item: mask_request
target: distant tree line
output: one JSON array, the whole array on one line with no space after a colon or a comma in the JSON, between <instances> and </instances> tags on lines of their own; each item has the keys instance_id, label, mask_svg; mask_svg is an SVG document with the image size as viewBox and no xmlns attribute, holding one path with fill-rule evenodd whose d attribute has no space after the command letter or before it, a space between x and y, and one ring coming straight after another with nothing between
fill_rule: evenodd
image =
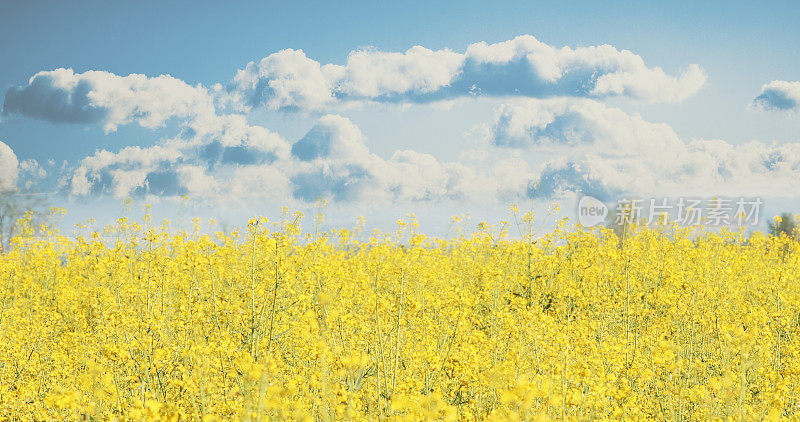
<instances>
[{"instance_id":1,"label":"distant tree line","mask_svg":"<svg viewBox=\"0 0 800 422\"><path fill-rule=\"evenodd\" d=\"M788 237L797 239L799 234L796 220L792 214L787 212L784 212L768 223L769 233L775 236L779 236L784 235Z\"/></svg>"},{"instance_id":2,"label":"distant tree line","mask_svg":"<svg viewBox=\"0 0 800 422\"><path fill-rule=\"evenodd\" d=\"M0 189L0 254L8 250L10 239L17 234L18 227L17 222L29 214L34 223L38 222L46 216L47 195L35 193L26 193L15 190L4 190Z\"/></svg>"}]
</instances>

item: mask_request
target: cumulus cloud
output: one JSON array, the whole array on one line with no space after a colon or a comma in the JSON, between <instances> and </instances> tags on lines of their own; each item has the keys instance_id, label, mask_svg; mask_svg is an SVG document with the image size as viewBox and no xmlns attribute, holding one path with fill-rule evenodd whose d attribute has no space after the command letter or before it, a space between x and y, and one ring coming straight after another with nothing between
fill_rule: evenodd
<instances>
[{"instance_id":1,"label":"cumulus cloud","mask_svg":"<svg viewBox=\"0 0 800 422\"><path fill-rule=\"evenodd\" d=\"M572 150L585 148L600 149L607 155L626 155L648 151L673 151L683 143L668 124L647 122L637 114L629 114L617 108L611 108L594 100L562 98L554 98L545 100L524 100L502 105L491 130L493 143L498 146L511 148L538 147L567 147Z\"/></svg>"},{"instance_id":2,"label":"cumulus cloud","mask_svg":"<svg viewBox=\"0 0 800 422\"><path fill-rule=\"evenodd\" d=\"M433 199L453 199L469 195L468 178L472 173L467 167L456 163L441 163L433 156L412 151L396 151L388 161L371 153L365 144L363 134L349 119L334 115L326 115L302 138L292 146L292 154L299 162L295 172L291 177L294 197L304 201L312 201L322 197L345 201L368 198L379 200L419 201Z\"/></svg>"},{"instance_id":3,"label":"cumulus cloud","mask_svg":"<svg viewBox=\"0 0 800 422\"><path fill-rule=\"evenodd\" d=\"M486 176L459 163L442 163L432 156L412 151L398 151L386 160L369 151L360 129L348 119L337 115L325 115L300 139L291 145L280 137L261 127L249 125L236 116L220 116L213 122L207 118L187 124L180 135L150 147L129 146L117 152L101 151L83 159L72 175L69 185L72 195L111 195L117 197L154 195L167 197L188 194L217 201L226 201L234 199L271 198L285 201L291 198L301 202L311 202L321 197L335 201L346 202L366 200L387 202L402 201L447 200L473 197L477 193L492 196L493 182L484 183Z\"/></svg>"},{"instance_id":4,"label":"cumulus cloud","mask_svg":"<svg viewBox=\"0 0 800 422\"><path fill-rule=\"evenodd\" d=\"M800 82L792 82L776 80L762 86L760 95L753 100L753 106L760 109L767 110L800 110Z\"/></svg>"},{"instance_id":5,"label":"cumulus cloud","mask_svg":"<svg viewBox=\"0 0 800 422\"><path fill-rule=\"evenodd\" d=\"M420 46L415 46L403 53L391 52L382 52L375 49L366 49L354 51L349 54L346 65L342 66L330 64L324 66L325 73L333 84L333 90L336 95L342 97L375 99L380 100L392 100L401 96L423 96L436 93L449 86L465 61L463 56L448 49L433 51Z\"/></svg>"},{"instance_id":6,"label":"cumulus cloud","mask_svg":"<svg viewBox=\"0 0 800 422\"><path fill-rule=\"evenodd\" d=\"M73 175L71 181L72 193L80 195L93 194L112 194L118 197L122 197L131 194L137 189L146 189L152 180L155 184L154 189L161 191L165 190L162 185L166 182L164 175L172 165L180 159L181 155L179 151L161 146L147 147L129 146L116 153L102 150L89 157L83 159Z\"/></svg>"},{"instance_id":7,"label":"cumulus cloud","mask_svg":"<svg viewBox=\"0 0 800 422\"><path fill-rule=\"evenodd\" d=\"M364 142L364 138L359 128L348 119L337 115L326 115L319 119L318 123L302 138L292 146L291 151L293 156L302 161L312 161L317 159L331 161L345 161L349 163L366 163L371 157L369 151Z\"/></svg>"},{"instance_id":8,"label":"cumulus cloud","mask_svg":"<svg viewBox=\"0 0 800 422\"><path fill-rule=\"evenodd\" d=\"M382 102L426 102L481 95L496 96L516 96L537 98L563 96L600 98L622 96L650 102L679 102L696 92L705 84L707 74L697 65L690 65L678 76L670 76L659 67L648 67L640 56L626 50L621 51L609 45L575 48L556 48L541 42L527 34L508 41L492 44L482 42L470 45L464 54L446 49L432 51L418 45L402 53L364 49L351 52L345 65L322 64L308 57L300 50L284 50L270 55L256 63L252 62L238 72L228 88L235 104L245 108L263 106L275 110L321 110L336 101L363 100Z\"/></svg>"},{"instance_id":9,"label":"cumulus cloud","mask_svg":"<svg viewBox=\"0 0 800 422\"><path fill-rule=\"evenodd\" d=\"M578 191L606 200L623 195L768 195L783 196L790 194L793 181L800 177L800 145L790 143L782 144L754 141L737 145L720 140L681 140L669 125L645 121L637 114L630 114L591 100L548 99L521 101L501 108L490 131L490 139L495 146L504 149L550 153L540 172L531 182L528 189L528 195L551 197Z\"/></svg>"},{"instance_id":10,"label":"cumulus cloud","mask_svg":"<svg viewBox=\"0 0 800 422\"><path fill-rule=\"evenodd\" d=\"M15 154L10 147L1 141L0 142L0 191L9 190L13 190L16 186L19 170L19 162Z\"/></svg>"},{"instance_id":11,"label":"cumulus cloud","mask_svg":"<svg viewBox=\"0 0 800 422\"><path fill-rule=\"evenodd\" d=\"M167 75L150 78L139 74L120 76L104 71L91 71L76 73L71 69L61 69L36 73L26 85L8 88L3 105L3 115L16 114L57 123L86 123L101 124L107 132L114 132L118 126L135 122L146 128L154 128L164 125L166 121L174 117L185 118L214 113L213 99L202 86L193 87L180 80Z\"/></svg>"},{"instance_id":12,"label":"cumulus cloud","mask_svg":"<svg viewBox=\"0 0 800 422\"><path fill-rule=\"evenodd\" d=\"M381 177L386 188L396 197L420 201L429 200L438 200L472 199L488 194L491 198L493 186L482 173L457 162L439 162L434 156L410 150L401 150L395 152L384 167Z\"/></svg>"},{"instance_id":13,"label":"cumulus cloud","mask_svg":"<svg viewBox=\"0 0 800 422\"><path fill-rule=\"evenodd\" d=\"M668 76L660 67L647 67L641 57L627 50L620 51L609 45L575 48L565 47L558 49L541 42L528 34L507 41L494 44L476 43L467 48L462 74L455 85L494 95L518 95L532 97L565 96L594 97L624 96L651 102L680 102L701 88L706 80L705 72L697 65L689 65L679 77Z\"/></svg>"},{"instance_id":14,"label":"cumulus cloud","mask_svg":"<svg viewBox=\"0 0 800 422\"><path fill-rule=\"evenodd\" d=\"M280 110L315 109L320 108L333 99L328 83L319 63L307 57L302 50L286 49L264 58L257 63L251 62L243 69L238 71L233 81L233 85L237 88L234 92L236 101L242 105L249 106L264 105L271 109Z\"/></svg>"},{"instance_id":15,"label":"cumulus cloud","mask_svg":"<svg viewBox=\"0 0 800 422\"><path fill-rule=\"evenodd\" d=\"M349 119L334 115L327 115L322 117L312 129L292 146L292 155L300 161L297 172L291 176L294 198L306 201L313 201L320 197L327 197L337 200L355 200L367 188L376 184L373 169L380 164L380 158L370 153L364 142L364 138L361 132Z\"/></svg>"},{"instance_id":16,"label":"cumulus cloud","mask_svg":"<svg viewBox=\"0 0 800 422\"><path fill-rule=\"evenodd\" d=\"M213 176L233 178L241 166L264 166L289 156L289 144L278 135L262 127L249 125L242 115L217 115L198 118L186 124L181 133L176 137L163 140L160 144L148 147L130 146L116 152L103 150L83 159L73 172L70 182L70 190L73 195L108 194L118 197L142 195L174 196L188 194L211 196L218 194L224 186Z\"/></svg>"}]
</instances>

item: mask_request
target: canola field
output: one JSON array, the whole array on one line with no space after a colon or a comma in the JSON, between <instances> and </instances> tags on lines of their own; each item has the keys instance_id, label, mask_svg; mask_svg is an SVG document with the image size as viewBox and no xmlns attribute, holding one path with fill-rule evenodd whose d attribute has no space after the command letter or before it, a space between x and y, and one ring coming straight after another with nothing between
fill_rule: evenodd
<instances>
[{"instance_id":1,"label":"canola field","mask_svg":"<svg viewBox=\"0 0 800 422\"><path fill-rule=\"evenodd\" d=\"M0 420L595 420L791 420L800 418L800 244L788 238L725 231L717 233L663 226L633 230L621 240L610 229L577 229L564 220L549 234L535 233L532 215L515 214L511 224L459 230L446 239L425 237L412 217L399 222L396 232L366 233L359 229L319 231L319 216L300 233L301 215L284 215L277 223L255 218L242 230L212 234L198 227L180 232L143 220L122 219L104 230L81 227L66 237L47 226L25 226L0 257Z\"/></svg>"}]
</instances>

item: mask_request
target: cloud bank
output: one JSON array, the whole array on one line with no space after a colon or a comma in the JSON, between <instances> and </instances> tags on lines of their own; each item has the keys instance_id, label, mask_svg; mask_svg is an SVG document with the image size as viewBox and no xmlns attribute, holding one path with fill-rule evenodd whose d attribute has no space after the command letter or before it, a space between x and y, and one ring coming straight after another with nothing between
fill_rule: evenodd
<instances>
[{"instance_id":1,"label":"cloud bank","mask_svg":"<svg viewBox=\"0 0 800 422\"><path fill-rule=\"evenodd\" d=\"M257 62L252 62L238 72L228 88L233 103L244 109L261 106L274 110L322 110L338 102L353 100L384 102L425 102L473 96L515 96L537 98L564 96L592 98L625 97L651 102L680 102L695 93L705 84L707 74L697 65L691 64L678 76L670 76L658 67L648 67L640 56L626 50L621 51L609 45L575 48L556 48L541 42L527 34L510 40L493 44L481 42L470 45L463 54L446 49L432 50L417 45L402 53L363 49L350 52L345 65L322 64L306 56L303 51L289 49L271 54Z\"/></svg>"},{"instance_id":2,"label":"cloud bank","mask_svg":"<svg viewBox=\"0 0 800 422\"><path fill-rule=\"evenodd\" d=\"M694 195L792 195L794 182L800 177L800 145L753 141L737 146L721 140L682 140L668 124L649 122L640 117L586 98L522 99L502 106L489 130L484 158L471 163L460 161L443 162L430 155L403 149L384 159L370 151L364 135L349 119L336 115L324 115L299 139L292 143L262 127L250 125L239 115L195 120L187 124L180 135L148 148L132 146L115 153L102 151L82 161L71 177L70 188L74 195L105 194L121 197L146 195L167 196L186 195L224 202L257 198L311 202L321 197L338 202L502 201L528 197L558 198L569 193L582 193L609 200L630 196Z\"/></svg>"},{"instance_id":3,"label":"cloud bank","mask_svg":"<svg viewBox=\"0 0 800 422\"><path fill-rule=\"evenodd\" d=\"M351 52L344 65L322 64L291 48L270 55L239 70L227 87L191 86L171 76L117 75L99 70L76 73L69 68L38 72L26 84L8 89L3 105L3 115L18 115L53 122L95 124L112 133L121 125L136 124L153 130L174 118L181 132L152 146L131 145L116 151L100 150L69 168L63 184L70 195L176 197L184 194L213 201L248 201L254 198L310 202L322 197L340 202L507 201L522 197L557 197L574 191L608 199L625 195L791 194L794 181L800 178L800 145L757 142L735 145L719 140L683 140L665 123L655 123L598 101L609 97L624 97L649 102L679 102L701 89L707 77L698 65L690 65L677 77L657 67L648 67L639 55L607 45L577 48L548 46L531 36L490 44L483 42L470 45L463 53L415 46L402 53L363 49ZM396 103L425 102L483 96L506 98L493 123L485 126L485 144L471 152L454 145L452 161L442 161L431 155L401 148L386 158L372 152L362 131L345 116L323 113L301 138L292 140L248 121L248 111L259 107L275 111L322 111L350 102ZM765 85L753 104L765 109L797 109L800 96L797 82L775 81ZM30 159L21 163L7 145L0 143L0 188L13 189L21 177L28 178L45 171Z\"/></svg>"},{"instance_id":4,"label":"cloud bank","mask_svg":"<svg viewBox=\"0 0 800 422\"><path fill-rule=\"evenodd\" d=\"M592 100L550 99L520 101L501 108L490 131L490 141L498 147L515 150L546 151L556 157L545 162L538 176L530 183L528 195L551 197L570 192L580 192L607 199L633 194L644 195L792 195L791 187L800 176L800 144L782 144L753 141L737 146L721 140L681 140L669 125L645 121L639 115L627 113Z\"/></svg>"},{"instance_id":5,"label":"cloud bank","mask_svg":"<svg viewBox=\"0 0 800 422\"><path fill-rule=\"evenodd\" d=\"M456 198L471 193L466 184L472 171L460 164L439 162L432 156L411 151L398 151L387 161L368 151L362 132L348 119L335 115L324 115L303 137L293 144L262 127L250 125L239 115L228 115L195 120L189 123L178 137L167 139L152 147L129 146L118 152L100 151L82 160L71 176L69 186L72 195L111 195L117 197L152 195L159 196L189 195L219 201L271 198L280 200L290 197L303 202L311 202L321 197L343 202L370 199L389 201L415 201Z\"/></svg>"}]
</instances>

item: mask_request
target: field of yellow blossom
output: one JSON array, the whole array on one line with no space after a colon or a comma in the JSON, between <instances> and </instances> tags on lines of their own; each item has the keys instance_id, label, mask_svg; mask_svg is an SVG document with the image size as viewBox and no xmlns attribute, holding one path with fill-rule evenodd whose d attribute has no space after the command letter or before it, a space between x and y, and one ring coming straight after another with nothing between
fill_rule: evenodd
<instances>
[{"instance_id":1,"label":"field of yellow blossom","mask_svg":"<svg viewBox=\"0 0 800 422\"><path fill-rule=\"evenodd\" d=\"M474 232L458 231L446 240L419 235L413 216L399 222L396 232L364 234L360 229L324 231L300 228L301 214L285 214L277 222L255 219L239 231L211 234L196 222L194 230L172 230L167 226L124 218L99 231L86 224L67 237L46 226L23 228L0 258L0 420L377 420L714 419L759 420L798 419L800 408L800 244L789 238L660 226L635 230L621 240L610 229L578 229L563 221L547 234L534 234L532 214L515 214L511 224L479 225Z\"/></svg>"}]
</instances>

